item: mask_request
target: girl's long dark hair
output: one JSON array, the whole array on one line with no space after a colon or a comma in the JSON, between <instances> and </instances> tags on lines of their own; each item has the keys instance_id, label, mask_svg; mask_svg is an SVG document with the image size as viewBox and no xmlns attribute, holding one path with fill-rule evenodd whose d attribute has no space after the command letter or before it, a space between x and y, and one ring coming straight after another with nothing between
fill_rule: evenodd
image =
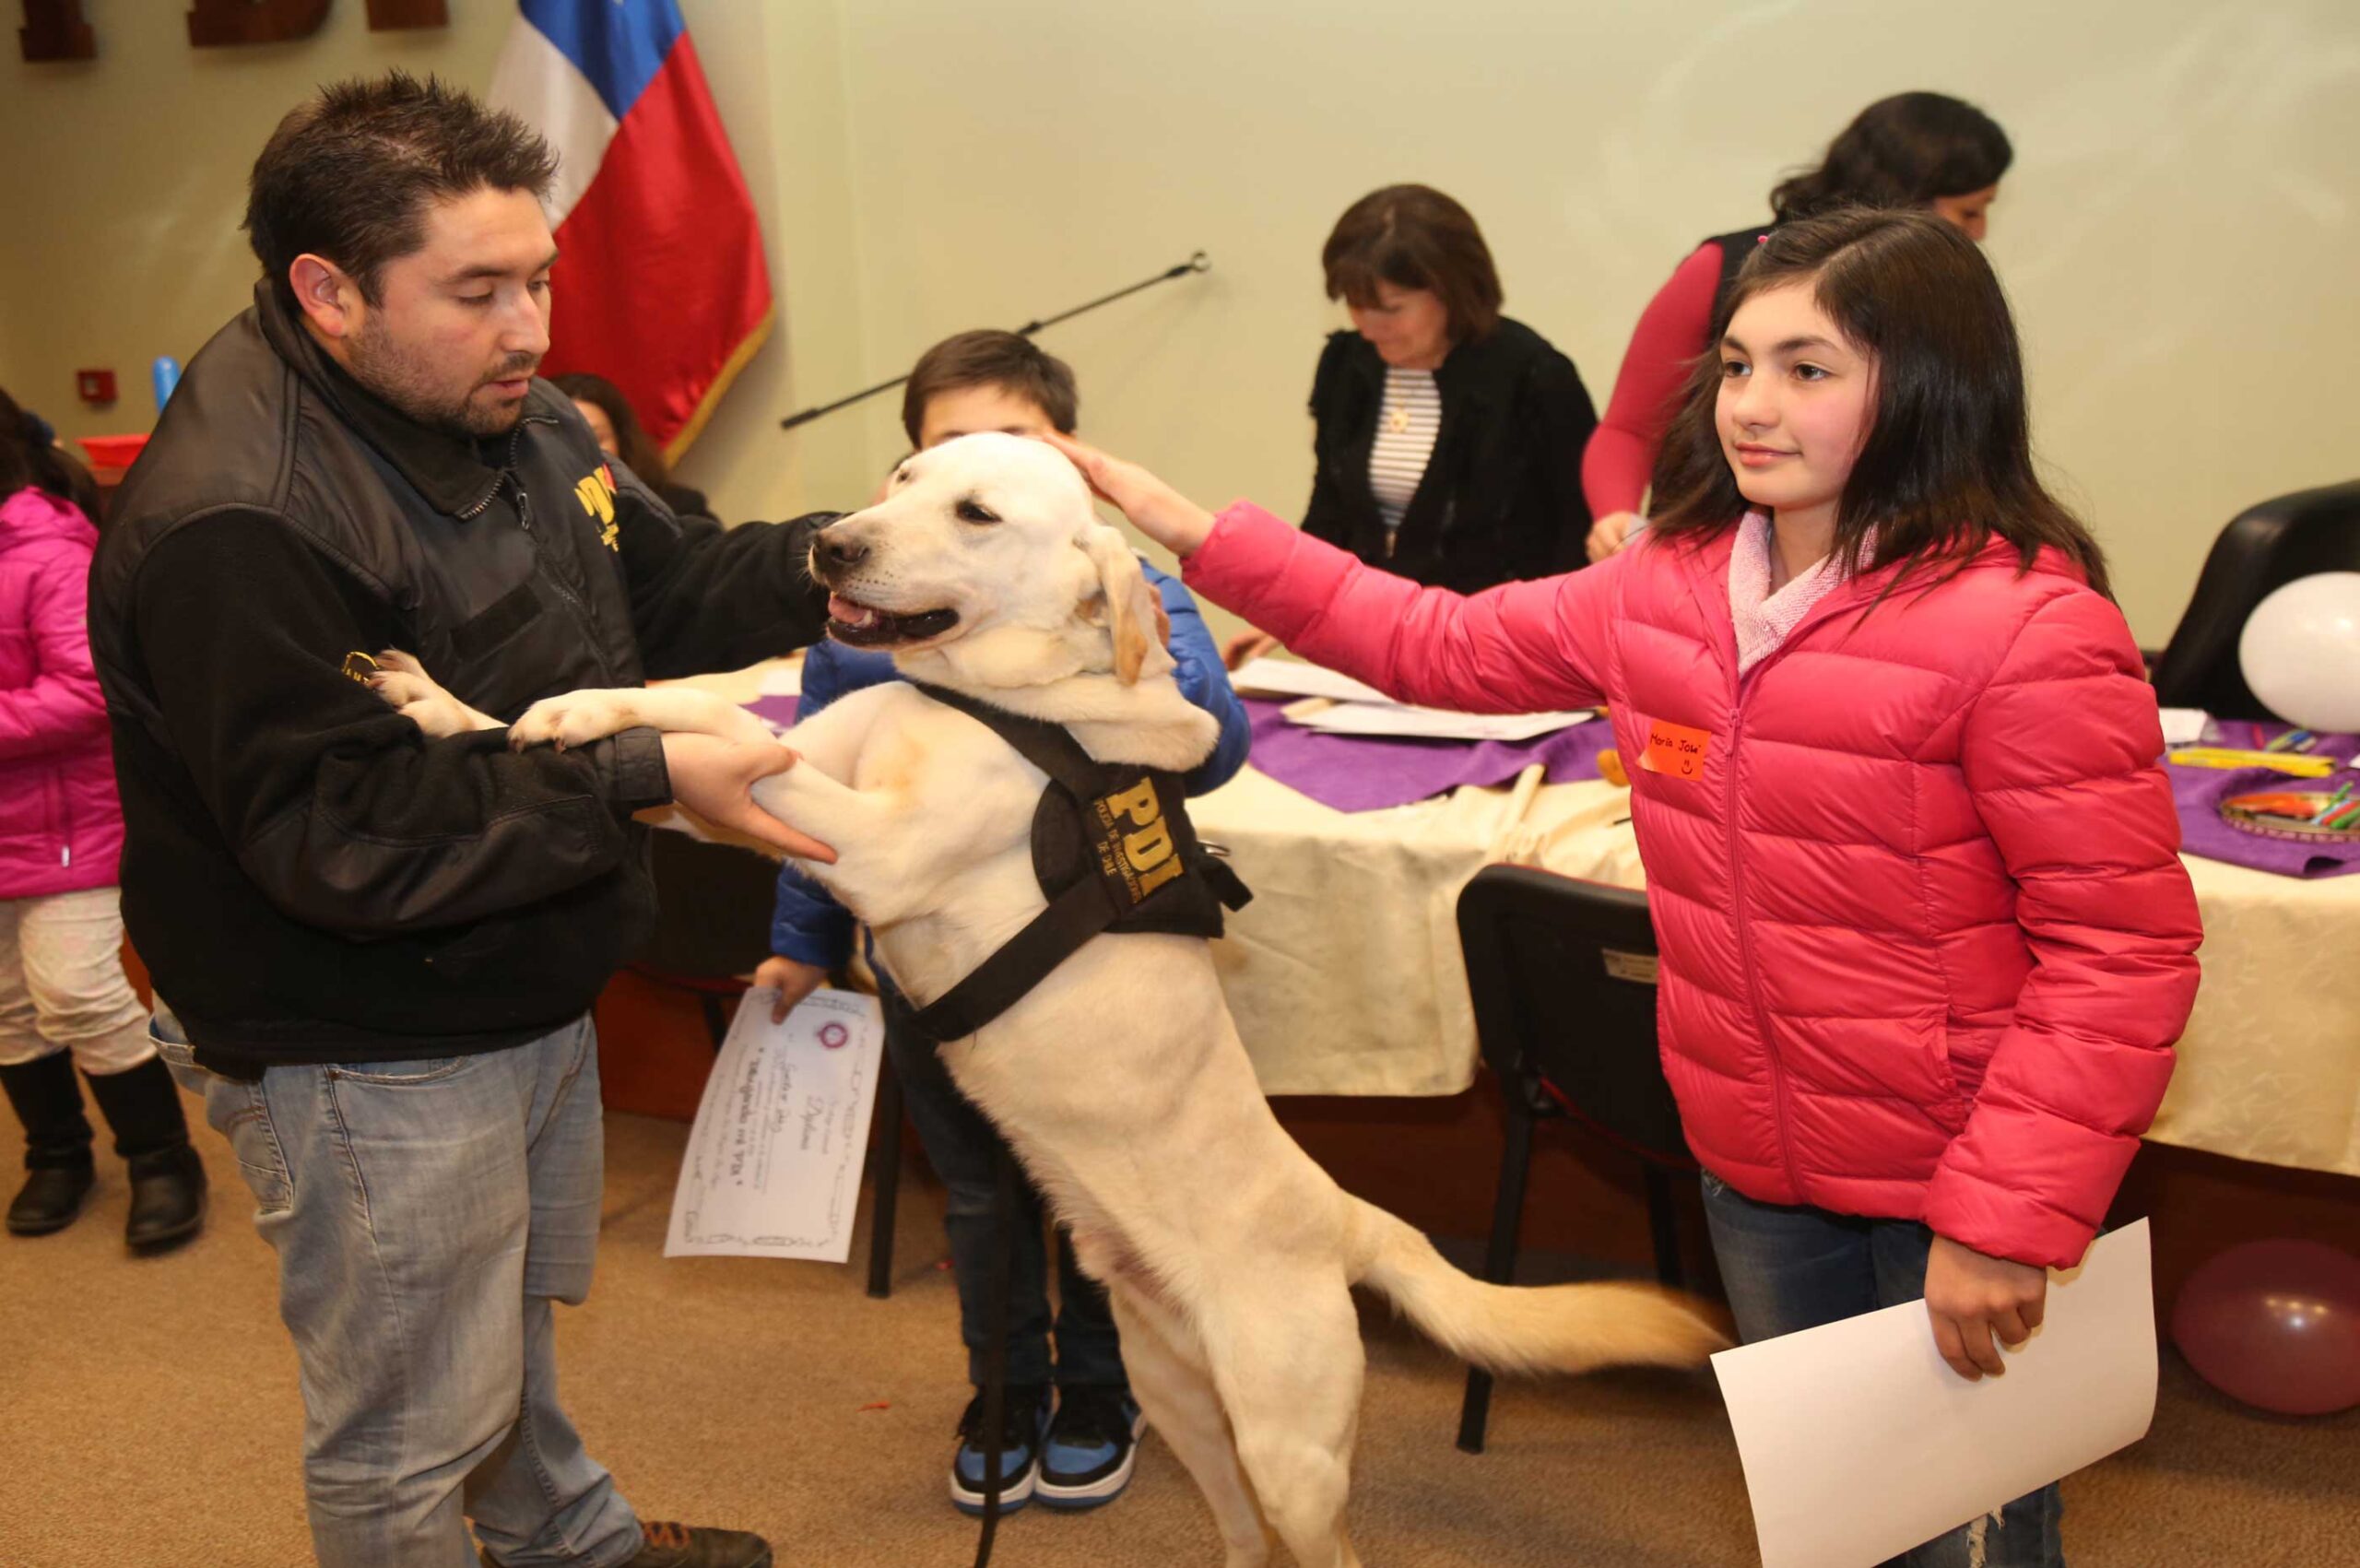
<instances>
[{"instance_id":1,"label":"girl's long dark hair","mask_svg":"<svg viewBox=\"0 0 2360 1568\"><path fill-rule=\"evenodd\" d=\"M0 499L28 488L37 488L78 508L94 522L98 519L100 500L93 478L81 466L54 445L54 437L46 424L23 410L4 390L0 390Z\"/></svg>"},{"instance_id":2,"label":"girl's long dark hair","mask_svg":"<svg viewBox=\"0 0 2360 1568\"><path fill-rule=\"evenodd\" d=\"M2019 346L2005 296L1979 249L1950 223L1919 212L1852 208L1779 227L1755 247L1715 315L1710 340L1658 454L1650 531L1665 538L1700 540L1733 526L1749 508L1722 447L1716 407L1722 377L1720 343L1739 308L1763 292L1801 282L1846 339L1870 360L1874 382L1870 425L1839 502L1834 550L1853 571L1903 564L1901 579L1937 562L1965 563L1996 536L2012 545L2026 570L2045 546L2060 550L2101 594L2110 592L2103 554L2084 526L2042 486L2033 465Z\"/></svg>"},{"instance_id":3,"label":"girl's long dark hair","mask_svg":"<svg viewBox=\"0 0 2360 1568\"><path fill-rule=\"evenodd\" d=\"M1923 206L1937 197L1967 195L1997 183L2011 165L2013 151L2001 127L1974 106L1942 94L1917 91L1894 95L1870 105L1830 144L1819 167L1790 176L1773 190L1770 201L1778 222L1793 221L1847 206Z\"/></svg>"}]
</instances>

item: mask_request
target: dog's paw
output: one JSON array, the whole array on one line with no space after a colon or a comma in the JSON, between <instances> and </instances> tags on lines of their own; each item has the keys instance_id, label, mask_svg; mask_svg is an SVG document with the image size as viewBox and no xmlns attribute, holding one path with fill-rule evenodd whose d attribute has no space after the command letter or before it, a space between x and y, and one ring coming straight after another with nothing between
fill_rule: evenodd
<instances>
[{"instance_id":1,"label":"dog's paw","mask_svg":"<svg viewBox=\"0 0 2360 1568\"><path fill-rule=\"evenodd\" d=\"M440 687L410 654L389 649L376 656L377 670L366 681L383 701L417 725L430 738L442 738L473 730L499 727L496 722L470 708Z\"/></svg>"},{"instance_id":2,"label":"dog's paw","mask_svg":"<svg viewBox=\"0 0 2360 1568\"><path fill-rule=\"evenodd\" d=\"M637 722L629 703L629 693L600 690L577 690L545 699L532 705L511 727L511 745L517 749L547 744L560 749L585 745L615 734Z\"/></svg>"},{"instance_id":3,"label":"dog's paw","mask_svg":"<svg viewBox=\"0 0 2360 1568\"><path fill-rule=\"evenodd\" d=\"M391 706L406 712L412 707L427 703L436 699L447 699L447 694L435 683L424 676L384 667L381 663L380 671L370 678L369 685Z\"/></svg>"}]
</instances>

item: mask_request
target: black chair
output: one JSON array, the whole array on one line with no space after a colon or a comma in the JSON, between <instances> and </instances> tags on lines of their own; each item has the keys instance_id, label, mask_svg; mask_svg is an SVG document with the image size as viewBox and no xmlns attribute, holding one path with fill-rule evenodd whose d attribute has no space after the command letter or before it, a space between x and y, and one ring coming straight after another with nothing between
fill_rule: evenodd
<instances>
[{"instance_id":1,"label":"black chair","mask_svg":"<svg viewBox=\"0 0 2360 1568\"><path fill-rule=\"evenodd\" d=\"M650 833L649 869L656 890L658 914L655 929L627 966L644 979L693 995L698 999L714 1048L718 1051L725 1040L735 999L748 988L745 977L769 955L768 936L777 865L757 852L731 844L705 842L674 831Z\"/></svg>"},{"instance_id":2,"label":"black chair","mask_svg":"<svg viewBox=\"0 0 2360 1568\"><path fill-rule=\"evenodd\" d=\"M1636 1157L1642 1163L1658 1279L1675 1289L1683 1285L1670 1173L1696 1171L1657 1053L1657 945L1645 893L1501 864L1480 870L1458 897L1457 920L1482 1056L1501 1081L1507 1112L1506 1142L1483 1279L1504 1285L1513 1279L1536 1122L1563 1115ZM1488 1372L1469 1369L1457 1445L1470 1454L1482 1452L1493 1380Z\"/></svg>"},{"instance_id":3,"label":"black chair","mask_svg":"<svg viewBox=\"0 0 2360 1568\"><path fill-rule=\"evenodd\" d=\"M2321 572L2360 571L2360 480L2283 496L2249 508L2226 525L2212 548L2189 603L2153 674L2159 702L2165 706L2200 709L2220 717L2250 720L2273 718L2246 684L2238 659L2239 639L2249 614L2268 594L2295 579Z\"/></svg>"},{"instance_id":4,"label":"black chair","mask_svg":"<svg viewBox=\"0 0 2360 1568\"><path fill-rule=\"evenodd\" d=\"M770 953L768 939L778 873L777 863L754 850L659 831L650 836L650 868L658 898L658 920L648 941L628 967L644 979L694 995L700 1005L714 1050L720 1052L736 1002L749 987L746 978ZM894 1225L897 1213L903 1112L901 1091L889 1057L880 1056L877 1099L872 1118L874 1193L867 1293L877 1300L890 1297Z\"/></svg>"}]
</instances>

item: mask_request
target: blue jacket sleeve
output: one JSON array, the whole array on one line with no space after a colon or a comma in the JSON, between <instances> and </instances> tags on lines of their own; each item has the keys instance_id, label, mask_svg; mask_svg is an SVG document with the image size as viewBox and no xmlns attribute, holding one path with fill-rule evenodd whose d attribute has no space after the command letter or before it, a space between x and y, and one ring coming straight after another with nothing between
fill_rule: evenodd
<instances>
[{"instance_id":1,"label":"blue jacket sleeve","mask_svg":"<svg viewBox=\"0 0 2360 1568\"><path fill-rule=\"evenodd\" d=\"M823 969L836 969L849 959L856 922L850 913L790 862L782 866L777 884L770 948L780 956ZM810 716L846 693L896 678L890 655L849 650L829 641L813 645L805 655L798 718Z\"/></svg>"},{"instance_id":2,"label":"blue jacket sleeve","mask_svg":"<svg viewBox=\"0 0 2360 1568\"><path fill-rule=\"evenodd\" d=\"M1219 650L1195 600L1182 582L1143 563L1144 573L1159 593L1171 626L1170 648L1175 662L1174 678L1188 701L1213 717L1221 726L1217 745L1206 760L1184 780L1190 796L1202 795L1229 781L1246 761L1251 738L1249 719L1231 686Z\"/></svg>"}]
</instances>

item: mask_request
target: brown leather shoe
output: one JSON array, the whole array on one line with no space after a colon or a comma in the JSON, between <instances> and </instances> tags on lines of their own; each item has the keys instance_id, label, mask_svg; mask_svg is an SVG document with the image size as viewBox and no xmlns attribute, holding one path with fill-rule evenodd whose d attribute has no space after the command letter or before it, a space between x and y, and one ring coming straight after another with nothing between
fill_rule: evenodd
<instances>
[{"instance_id":1,"label":"brown leather shoe","mask_svg":"<svg viewBox=\"0 0 2360 1568\"><path fill-rule=\"evenodd\" d=\"M642 1521L643 1546L621 1568L773 1568L773 1553L768 1542L752 1533L705 1527L689 1527L676 1523ZM485 1568L502 1568L487 1550L478 1553Z\"/></svg>"}]
</instances>

